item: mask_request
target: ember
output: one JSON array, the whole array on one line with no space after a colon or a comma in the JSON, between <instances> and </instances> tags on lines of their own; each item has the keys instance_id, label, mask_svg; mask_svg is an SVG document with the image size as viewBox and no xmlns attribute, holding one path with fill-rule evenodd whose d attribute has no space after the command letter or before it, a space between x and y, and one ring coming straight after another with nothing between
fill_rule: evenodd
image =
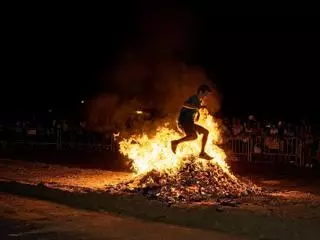
<instances>
[{"instance_id":1,"label":"ember","mask_svg":"<svg viewBox=\"0 0 320 240\"><path fill-rule=\"evenodd\" d=\"M136 174L132 180L128 182L121 183L115 186L109 186L108 190L112 192L139 192L168 202L201 201L215 198L236 197L258 192L259 188L248 182L241 181L231 173L229 167L225 161L226 155L224 151L216 145L222 140L219 130L219 127L212 116L206 110L202 110L198 124L201 125L210 131L206 148L206 152L214 158L209 161L198 158L201 144L200 136L197 141L183 143L179 146L176 154L172 153L170 146L171 140L178 138L180 134L166 126L158 128L156 134L151 137L146 134L139 136L134 136L129 139L122 140L120 143L120 152L132 160L132 169Z\"/></svg>"},{"instance_id":2,"label":"ember","mask_svg":"<svg viewBox=\"0 0 320 240\"><path fill-rule=\"evenodd\" d=\"M253 184L243 182L234 177L231 177L217 165L209 162L206 167L200 167L191 160L186 160L186 162L174 175L166 173L162 173L158 171L154 170L146 174L136 176L135 178L128 182L122 183L115 186L110 186L108 190L119 193L132 192L141 193L154 198L168 202L192 202L224 198L235 198L258 192L260 190Z\"/></svg>"}]
</instances>

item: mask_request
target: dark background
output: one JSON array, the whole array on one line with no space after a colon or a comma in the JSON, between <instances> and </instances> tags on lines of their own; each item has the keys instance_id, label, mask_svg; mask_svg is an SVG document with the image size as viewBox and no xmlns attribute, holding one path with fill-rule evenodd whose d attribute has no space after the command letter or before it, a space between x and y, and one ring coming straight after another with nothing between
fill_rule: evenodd
<instances>
[{"instance_id":1,"label":"dark background","mask_svg":"<svg viewBox=\"0 0 320 240\"><path fill-rule=\"evenodd\" d=\"M315 122L319 119L319 76L320 36L316 18L296 16L220 16L206 5L177 3L163 8L171 8L175 11L187 11L190 17L191 32L189 44L183 51L177 52L177 57L188 64L201 66L222 94L222 112L226 115L240 115L255 114L262 117L267 116L300 119L307 116ZM8 17L4 23L2 48L4 64L1 91L1 101L0 105L2 112L25 111L46 111L50 108L71 111L77 108L81 99L90 99L102 92L108 91L108 81L103 74L112 70L121 51L133 43L149 37L141 29L141 14L148 12L150 6L141 1L140 4L110 3L98 20L94 19L95 14L82 11L18 11Z\"/></svg>"}]
</instances>

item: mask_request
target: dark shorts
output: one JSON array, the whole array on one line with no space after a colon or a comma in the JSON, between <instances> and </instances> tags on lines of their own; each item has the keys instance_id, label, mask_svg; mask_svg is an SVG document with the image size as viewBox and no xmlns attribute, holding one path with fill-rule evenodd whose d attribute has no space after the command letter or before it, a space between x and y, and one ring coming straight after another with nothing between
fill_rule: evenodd
<instances>
[{"instance_id":1,"label":"dark shorts","mask_svg":"<svg viewBox=\"0 0 320 240\"><path fill-rule=\"evenodd\" d=\"M178 127L183 131L184 131L186 135L193 135L198 133L199 134L203 134L207 135L208 134L208 130L201 126L196 124L192 121L178 121Z\"/></svg>"},{"instance_id":2,"label":"dark shorts","mask_svg":"<svg viewBox=\"0 0 320 240\"><path fill-rule=\"evenodd\" d=\"M196 133L196 129L195 124L194 122L178 122L178 127L185 132L186 135L191 135Z\"/></svg>"}]
</instances>

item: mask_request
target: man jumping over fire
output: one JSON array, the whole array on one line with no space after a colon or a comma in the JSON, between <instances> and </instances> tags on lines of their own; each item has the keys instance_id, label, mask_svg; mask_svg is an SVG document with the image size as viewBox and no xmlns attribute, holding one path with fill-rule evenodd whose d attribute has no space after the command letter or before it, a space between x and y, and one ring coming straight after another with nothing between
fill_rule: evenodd
<instances>
[{"instance_id":1,"label":"man jumping over fire","mask_svg":"<svg viewBox=\"0 0 320 240\"><path fill-rule=\"evenodd\" d=\"M211 95L211 90L209 86L205 85L201 85L197 90L197 94L192 96L185 102L180 111L178 119L178 127L185 132L186 136L180 139L171 141L171 146L172 150L175 154L178 144L183 142L195 140L197 139L197 133L203 135L202 142L201 151L199 157L207 160L211 160L213 158L205 152L205 147L208 139L209 131L201 126L194 123L196 119L197 121L199 117L199 110L207 107L203 105L203 101L210 93Z\"/></svg>"}]
</instances>

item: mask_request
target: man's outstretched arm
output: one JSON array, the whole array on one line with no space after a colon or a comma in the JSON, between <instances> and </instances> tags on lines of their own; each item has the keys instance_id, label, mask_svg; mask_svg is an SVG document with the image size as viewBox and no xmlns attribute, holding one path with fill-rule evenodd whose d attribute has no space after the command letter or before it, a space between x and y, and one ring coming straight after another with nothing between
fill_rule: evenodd
<instances>
[{"instance_id":1,"label":"man's outstretched arm","mask_svg":"<svg viewBox=\"0 0 320 240\"><path fill-rule=\"evenodd\" d=\"M196 109L197 110L206 108L207 110L207 106L203 105L199 106L196 106L192 104L188 103L184 103L183 107L190 109Z\"/></svg>"}]
</instances>

